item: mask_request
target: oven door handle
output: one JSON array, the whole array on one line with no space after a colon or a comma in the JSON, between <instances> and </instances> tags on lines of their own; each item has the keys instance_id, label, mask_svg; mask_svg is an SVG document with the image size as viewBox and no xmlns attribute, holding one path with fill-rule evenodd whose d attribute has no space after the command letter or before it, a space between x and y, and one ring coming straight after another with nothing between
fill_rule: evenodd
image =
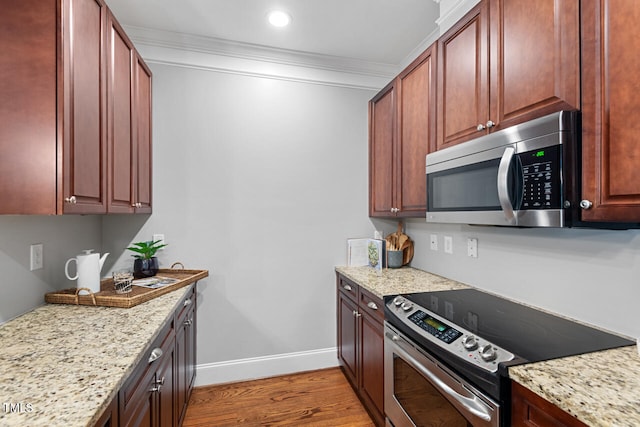
<instances>
[{"instance_id":1,"label":"oven door handle","mask_svg":"<svg viewBox=\"0 0 640 427\"><path fill-rule=\"evenodd\" d=\"M505 217L509 224L515 224L515 214L513 209L512 202L509 196L508 187L508 174L511 162L515 154L515 147L506 147L500 161L497 176L497 184L498 198Z\"/></svg>"},{"instance_id":2,"label":"oven door handle","mask_svg":"<svg viewBox=\"0 0 640 427\"><path fill-rule=\"evenodd\" d=\"M479 402L477 397L471 398L462 395L455 391L447 384L426 368L410 354L399 346L398 343L394 343L394 350L401 354L401 356L411 362L412 366L420 371L428 379L441 390L452 398L467 410L484 421L489 422L491 421L491 416Z\"/></svg>"}]
</instances>

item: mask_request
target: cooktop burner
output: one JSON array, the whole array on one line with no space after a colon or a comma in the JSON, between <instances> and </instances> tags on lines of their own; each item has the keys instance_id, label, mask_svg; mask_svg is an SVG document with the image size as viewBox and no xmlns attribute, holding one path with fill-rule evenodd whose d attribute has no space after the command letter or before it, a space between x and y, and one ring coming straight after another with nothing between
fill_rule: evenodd
<instances>
[{"instance_id":1,"label":"cooktop burner","mask_svg":"<svg viewBox=\"0 0 640 427\"><path fill-rule=\"evenodd\" d=\"M527 362L535 362L635 344L631 340L544 312L474 289L461 289L457 290L406 294L402 297L449 321L453 327L457 325L517 356Z\"/></svg>"}]
</instances>

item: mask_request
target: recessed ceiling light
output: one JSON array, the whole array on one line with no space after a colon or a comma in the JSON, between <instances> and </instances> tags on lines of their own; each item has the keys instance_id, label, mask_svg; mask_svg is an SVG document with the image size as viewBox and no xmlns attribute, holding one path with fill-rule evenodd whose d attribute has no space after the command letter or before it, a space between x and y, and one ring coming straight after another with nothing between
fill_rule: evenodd
<instances>
[{"instance_id":1,"label":"recessed ceiling light","mask_svg":"<svg viewBox=\"0 0 640 427\"><path fill-rule=\"evenodd\" d=\"M281 11L276 10L269 13L268 18L270 24L276 27L284 27L288 25L291 21L291 17L288 13Z\"/></svg>"}]
</instances>

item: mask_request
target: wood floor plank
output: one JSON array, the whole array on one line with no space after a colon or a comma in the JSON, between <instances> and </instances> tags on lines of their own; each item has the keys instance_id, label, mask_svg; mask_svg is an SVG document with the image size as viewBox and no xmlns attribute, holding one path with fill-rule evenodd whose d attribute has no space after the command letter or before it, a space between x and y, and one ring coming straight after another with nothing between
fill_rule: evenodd
<instances>
[{"instance_id":1,"label":"wood floor plank","mask_svg":"<svg viewBox=\"0 0 640 427\"><path fill-rule=\"evenodd\" d=\"M182 427L268 426L353 427L374 427L374 424L339 368L321 370L237 383L209 386L194 388Z\"/></svg>"}]
</instances>

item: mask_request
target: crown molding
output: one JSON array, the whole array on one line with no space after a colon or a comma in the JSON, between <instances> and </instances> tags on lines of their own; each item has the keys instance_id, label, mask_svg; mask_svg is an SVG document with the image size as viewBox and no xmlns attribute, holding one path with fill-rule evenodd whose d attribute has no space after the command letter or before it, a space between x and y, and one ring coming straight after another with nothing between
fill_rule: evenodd
<instances>
[{"instance_id":1,"label":"crown molding","mask_svg":"<svg viewBox=\"0 0 640 427\"><path fill-rule=\"evenodd\" d=\"M382 88L402 69L399 65L371 62L348 58L283 49L181 33L130 26L125 26L125 31L147 62L176 65L266 77L375 90Z\"/></svg>"},{"instance_id":2,"label":"crown molding","mask_svg":"<svg viewBox=\"0 0 640 427\"><path fill-rule=\"evenodd\" d=\"M440 16L436 21L436 23L439 28L440 35L444 34L449 29L477 4L481 1L479 0L443 0L440 4Z\"/></svg>"}]
</instances>

